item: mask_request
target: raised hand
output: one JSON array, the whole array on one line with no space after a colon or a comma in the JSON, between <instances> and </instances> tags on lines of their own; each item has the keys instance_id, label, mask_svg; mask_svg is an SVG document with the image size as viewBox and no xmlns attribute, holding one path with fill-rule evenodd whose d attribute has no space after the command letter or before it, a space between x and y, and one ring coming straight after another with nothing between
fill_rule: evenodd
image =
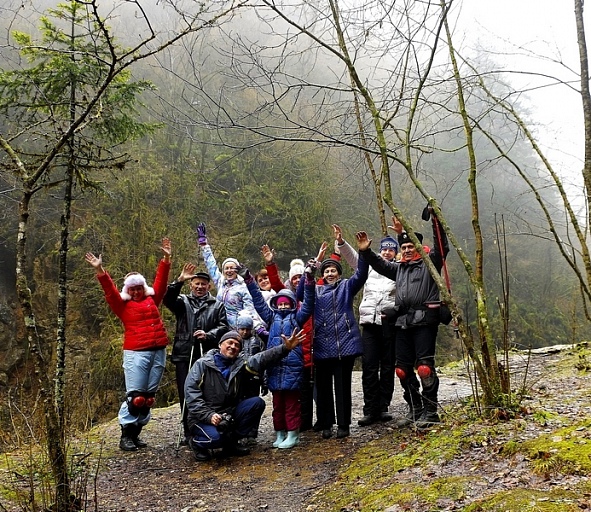
<instances>
[{"instance_id":1,"label":"raised hand","mask_svg":"<svg viewBox=\"0 0 591 512\"><path fill-rule=\"evenodd\" d=\"M332 225L334 237L338 244L341 245L344 243L342 235L342 231L339 225L334 224Z\"/></svg>"},{"instance_id":2,"label":"raised hand","mask_svg":"<svg viewBox=\"0 0 591 512\"><path fill-rule=\"evenodd\" d=\"M96 270L97 274L104 274L105 272L102 266L102 256L100 253L98 257L91 253L89 252L85 254L85 260Z\"/></svg>"},{"instance_id":3,"label":"raised hand","mask_svg":"<svg viewBox=\"0 0 591 512\"><path fill-rule=\"evenodd\" d=\"M314 259L309 259L305 268L305 273L310 276L311 280L314 277L319 266L318 262Z\"/></svg>"},{"instance_id":4,"label":"raised hand","mask_svg":"<svg viewBox=\"0 0 591 512\"><path fill-rule=\"evenodd\" d=\"M165 259L170 259L172 252L171 242L169 238L167 237L166 237L162 239L162 242L161 249L163 253Z\"/></svg>"},{"instance_id":5,"label":"raised hand","mask_svg":"<svg viewBox=\"0 0 591 512\"><path fill-rule=\"evenodd\" d=\"M392 216L392 225L387 227L393 230L394 231L398 234L403 233L404 229L401 222L400 222L396 216Z\"/></svg>"},{"instance_id":6,"label":"raised hand","mask_svg":"<svg viewBox=\"0 0 591 512\"><path fill-rule=\"evenodd\" d=\"M325 241L323 241L320 247L317 255L316 260L320 262L323 260L324 260L325 254L328 247L328 243Z\"/></svg>"},{"instance_id":7,"label":"raised hand","mask_svg":"<svg viewBox=\"0 0 591 512\"><path fill-rule=\"evenodd\" d=\"M247 284L252 282L254 279L248 268L244 265L239 264L237 267L237 274L242 277Z\"/></svg>"},{"instance_id":8,"label":"raised hand","mask_svg":"<svg viewBox=\"0 0 591 512\"><path fill-rule=\"evenodd\" d=\"M269 265L273 263L275 254L275 250L270 249L270 247L266 244L261 247L261 252L266 265Z\"/></svg>"},{"instance_id":9,"label":"raised hand","mask_svg":"<svg viewBox=\"0 0 591 512\"><path fill-rule=\"evenodd\" d=\"M369 248L371 244L372 240L368 238L367 233L363 231L356 233L356 237L358 249L360 251L369 249Z\"/></svg>"},{"instance_id":10,"label":"raised hand","mask_svg":"<svg viewBox=\"0 0 591 512\"><path fill-rule=\"evenodd\" d=\"M180 275L179 275L178 279L179 283L181 281L185 281L195 274L196 266L196 265L189 262L184 265Z\"/></svg>"},{"instance_id":11,"label":"raised hand","mask_svg":"<svg viewBox=\"0 0 591 512\"><path fill-rule=\"evenodd\" d=\"M198 244L201 246L207 245L208 243L206 232L206 225L202 222L197 225L196 231L198 236Z\"/></svg>"}]
</instances>

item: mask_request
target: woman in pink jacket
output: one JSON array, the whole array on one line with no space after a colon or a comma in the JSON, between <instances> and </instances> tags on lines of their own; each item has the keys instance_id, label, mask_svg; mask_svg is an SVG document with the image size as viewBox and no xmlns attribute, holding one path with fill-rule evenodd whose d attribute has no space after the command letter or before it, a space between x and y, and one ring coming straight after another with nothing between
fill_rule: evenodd
<instances>
[{"instance_id":1,"label":"woman in pink jacket","mask_svg":"<svg viewBox=\"0 0 591 512\"><path fill-rule=\"evenodd\" d=\"M169 238L163 238L162 245L163 257L159 264L153 287L148 286L144 277L136 272L129 273L125 278L123 288L120 294L113 281L102 265L102 255L86 254L85 259L96 271L97 277L104 291L106 300L113 312L120 318L124 327L123 362L126 390L126 399L121 405L118 416L122 431L119 447L125 451L134 451L147 445L139 436L142 429L150 420L150 410L154 403L154 398L165 368L168 337L158 309L166 290L171 264L171 244Z\"/></svg>"}]
</instances>

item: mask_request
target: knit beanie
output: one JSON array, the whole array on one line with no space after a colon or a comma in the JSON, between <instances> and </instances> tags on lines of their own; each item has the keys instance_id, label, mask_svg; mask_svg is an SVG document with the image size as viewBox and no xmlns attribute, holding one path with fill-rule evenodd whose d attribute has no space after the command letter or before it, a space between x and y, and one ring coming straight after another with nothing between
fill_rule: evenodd
<instances>
[{"instance_id":1,"label":"knit beanie","mask_svg":"<svg viewBox=\"0 0 591 512\"><path fill-rule=\"evenodd\" d=\"M236 320L235 325L236 329L242 328L251 329L253 328L253 318L248 313L244 312L240 312Z\"/></svg>"},{"instance_id":2,"label":"knit beanie","mask_svg":"<svg viewBox=\"0 0 591 512\"><path fill-rule=\"evenodd\" d=\"M380 243L380 251L384 249L393 249L397 254L399 251L399 245L397 241L393 238L391 236L387 236L381 240Z\"/></svg>"},{"instance_id":3,"label":"knit beanie","mask_svg":"<svg viewBox=\"0 0 591 512\"><path fill-rule=\"evenodd\" d=\"M290 281L294 276L299 275L303 275L305 270L304 264L303 260L299 259L293 259L290 263L289 277Z\"/></svg>"},{"instance_id":4,"label":"knit beanie","mask_svg":"<svg viewBox=\"0 0 591 512\"><path fill-rule=\"evenodd\" d=\"M288 304L291 306L292 306L292 302L288 297L284 296L279 296L276 300L275 302L278 307L281 304Z\"/></svg>"},{"instance_id":5,"label":"knit beanie","mask_svg":"<svg viewBox=\"0 0 591 512\"><path fill-rule=\"evenodd\" d=\"M237 268L239 265L239 263L237 259L230 257L228 258L227 258L222 262L221 269L223 271L225 267L228 263L234 263L234 264Z\"/></svg>"},{"instance_id":6,"label":"knit beanie","mask_svg":"<svg viewBox=\"0 0 591 512\"><path fill-rule=\"evenodd\" d=\"M398 242L400 246L406 243L412 243L412 241L406 232L403 232L398 235ZM415 232L415 235L422 244L423 239L423 235L419 232Z\"/></svg>"},{"instance_id":7,"label":"knit beanie","mask_svg":"<svg viewBox=\"0 0 591 512\"><path fill-rule=\"evenodd\" d=\"M124 285L122 290L120 294L121 298L126 301L131 300L131 297L128 292L129 288L135 286L143 286L145 295L147 296L151 296L155 294L154 288L148 286L144 277L140 274L136 272L132 272L127 274L124 280Z\"/></svg>"},{"instance_id":8,"label":"knit beanie","mask_svg":"<svg viewBox=\"0 0 591 512\"><path fill-rule=\"evenodd\" d=\"M220 345L225 341L229 339L233 339L239 341L241 346L242 346L242 338L238 332L236 331L229 331L221 337L220 342L219 340L218 346L222 346Z\"/></svg>"},{"instance_id":9,"label":"knit beanie","mask_svg":"<svg viewBox=\"0 0 591 512\"><path fill-rule=\"evenodd\" d=\"M323 274L325 269L330 266L334 266L336 268L339 275L342 275L343 272L341 263L339 261L329 258L324 260L323 260L320 266L320 272L321 276Z\"/></svg>"}]
</instances>

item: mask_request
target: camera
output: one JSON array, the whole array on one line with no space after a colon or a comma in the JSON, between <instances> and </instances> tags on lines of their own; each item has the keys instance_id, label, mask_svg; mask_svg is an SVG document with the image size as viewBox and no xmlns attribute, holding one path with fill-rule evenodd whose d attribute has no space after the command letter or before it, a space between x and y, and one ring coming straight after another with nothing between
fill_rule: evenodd
<instances>
[{"instance_id":1,"label":"camera","mask_svg":"<svg viewBox=\"0 0 591 512\"><path fill-rule=\"evenodd\" d=\"M233 424L233 420L232 416L228 413L222 413L221 416L222 416L222 420L220 422L217 426L218 431L223 432L227 432L231 429Z\"/></svg>"}]
</instances>

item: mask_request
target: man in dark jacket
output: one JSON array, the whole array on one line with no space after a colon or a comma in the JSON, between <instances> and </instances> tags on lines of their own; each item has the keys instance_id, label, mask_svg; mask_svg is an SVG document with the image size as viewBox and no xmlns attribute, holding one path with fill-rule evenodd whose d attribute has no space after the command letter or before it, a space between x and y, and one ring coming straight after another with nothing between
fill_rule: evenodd
<instances>
[{"instance_id":1,"label":"man in dark jacket","mask_svg":"<svg viewBox=\"0 0 591 512\"><path fill-rule=\"evenodd\" d=\"M163 300L164 305L173 312L176 318L176 328L172 351L171 360L175 366L176 381L181 409L184 413L184 384L191 365L205 353L211 349L216 348L220 339L229 329L224 305L209 293L211 279L208 273L202 272L195 273L196 266L187 262L176 282L169 284ZM191 294L180 294L183 284L189 279ZM183 419L183 424L186 438L188 434L185 412Z\"/></svg>"},{"instance_id":2,"label":"man in dark jacket","mask_svg":"<svg viewBox=\"0 0 591 512\"><path fill-rule=\"evenodd\" d=\"M399 428L414 423L417 428L427 428L440 421L438 414L438 396L439 381L435 368L435 348L441 309L439 290L415 245L398 220L394 218L394 229L397 233L402 257L399 262L389 262L381 258L370 249L371 239L364 233L358 240L358 247L361 258L368 262L378 273L396 281L395 343L396 359L396 374L400 380L404 392L403 396L409 407L409 413L398 423ZM443 230L439 229L439 223L433 222L434 247L429 251L429 257L438 271L442 268L444 259L449 250L447 239ZM414 370L415 366L422 385L422 395L419 391L419 383ZM417 239L422 243L422 234L415 232Z\"/></svg>"},{"instance_id":3,"label":"man in dark jacket","mask_svg":"<svg viewBox=\"0 0 591 512\"><path fill-rule=\"evenodd\" d=\"M237 443L240 439L246 437L259 422L265 407L265 401L259 396L241 399L242 382L250 373L259 374L268 366L282 359L305 338L303 331L295 332L289 337L282 335L282 344L248 357L241 351L242 340L238 332L230 331L221 338L218 349L210 351L193 365L189 372L185 385L185 393L188 412L188 423L191 434L189 442L197 461L205 461L211 459L211 449L222 448L225 455L246 455L251 452Z\"/></svg>"}]
</instances>

